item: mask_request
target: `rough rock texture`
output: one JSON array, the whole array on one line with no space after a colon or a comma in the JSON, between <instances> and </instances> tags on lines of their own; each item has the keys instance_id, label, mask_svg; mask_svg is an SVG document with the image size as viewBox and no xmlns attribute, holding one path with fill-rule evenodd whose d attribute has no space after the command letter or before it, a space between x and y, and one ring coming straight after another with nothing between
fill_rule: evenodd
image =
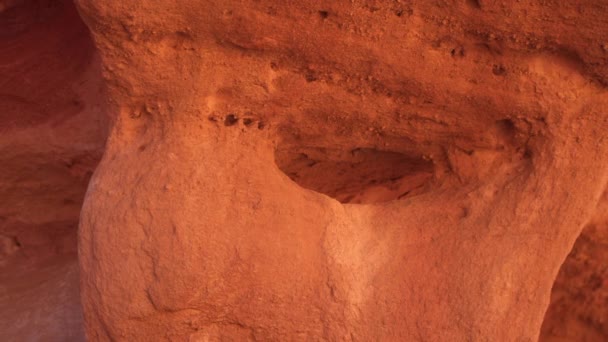
<instances>
[{"instance_id":1,"label":"rough rock texture","mask_svg":"<svg viewBox=\"0 0 608 342\"><path fill-rule=\"evenodd\" d=\"M606 107L608 8L601 0L578 5L548 2L506 4L492 1L430 1L410 3L383 1L228 1L138 2L81 0L78 4L102 57L104 77L109 87L107 108L114 122L103 158L89 186L80 224L81 289L88 337L94 340L414 340L536 340L555 275L606 187ZM337 172L316 172L316 167Z\"/></svg>"},{"instance_id":2,"label":"rough rock texture","mask_svg":"<svg viewBox=\"0 0 608 342\"><path fill-rule=\"evenodd\" d=\"M596 214L577 240L573 249L561 269L553 289L551 304L544 320L541 340L548 341L608 341L608 212L608 193L605 193L602 201L598 207Z\"/></svg>"},{"instance_id":3,"label":"rough rock texture","mask_svg":"<svg viewBox=\"0 0 608 342\"><path fill-rule=\"evenodd\" d=\"M70 1L0 0L0 161L0 271L0 336L4 340L79 340L83 338L74 250L78 217L86 184L100 157L106 135L105 115L112 119L105 155L89 186L80 224L80 274L86 333L90 341L214 341L275 340L384 341L537 340L558 267L572 250L557 278L541 341L602 341L608 337L606 246L608 200L597 205L607 181L605 131L608 125L608 4L598 0L583 3L470 1L157 1L77 0L79 11L91 31L94 45ZM573 243L586 223L587 227L572 249Z\"/></svg>"}]
</instances>

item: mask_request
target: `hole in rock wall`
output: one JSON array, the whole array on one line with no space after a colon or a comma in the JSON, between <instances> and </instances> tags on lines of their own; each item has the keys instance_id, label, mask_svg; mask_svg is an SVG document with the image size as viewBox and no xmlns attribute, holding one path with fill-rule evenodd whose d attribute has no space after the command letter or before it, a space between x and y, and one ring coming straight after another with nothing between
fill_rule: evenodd
<instances>
[{"instance_id":1,"label":"hole in rock wall","mask_svg":"<svg viewBox=\"0 0 608 342\"><path fill-rule=\"evenodd\" d=\"M432 161L426 160L420 156L413 156L400 153L369 148L339 149L316 147L304 148L278 148L275 154L275 159L278 166L287 176L302 187L327 195L343 203L365 204L378 203L401 199L421 192L433 176L434 168Z\"/></svg>"}]
</instances>

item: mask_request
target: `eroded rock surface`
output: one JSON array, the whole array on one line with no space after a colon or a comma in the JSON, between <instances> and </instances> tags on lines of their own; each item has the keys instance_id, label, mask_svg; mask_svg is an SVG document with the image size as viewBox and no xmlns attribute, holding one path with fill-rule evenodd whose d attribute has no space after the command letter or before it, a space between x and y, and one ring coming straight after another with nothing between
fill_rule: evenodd
<instances>
[{"instance_id":1,"label":"eroded rock surface","mask_svg":"<svg viewBox=\"0 0 608 342\"><path fill-rule=\"evenodd\" d=\"M606 77L606 5L598 1L579 5L507 4L485 1L399 3L367 1L297 2L256 1L131 3L83 0L78 2L101 55L109 91L108 108L115 120L104 157L90 185L80 224L81 283L87 333L91 339L264 340L533 340L537 339L554 277L585 223L589 220L606 184ZM315 168L335 169L336 173L314 172ZM380 184L389 194L369 186Z\"/></svg>"},{"instance_id":2,"label":"eroded rock surface","mask_svg":"<svg viewBox=\"0 0 608 342\"><path fill-rule=\"evenodd\" d=\"M80 209L88 181L101 156L106 133L103 113L99 64L92 41L73 4L69 1L0 1L0 341L77 341L85 339L78 290L78 264L76 258L77 227Z\"/></svg>"},{"instance_id":3,"label":"eroded rock surface","mask_svg":"<svg viewBox=\"0 0 608 342\"><path fill-rule=\"evenodd\" d=\"M549 308L543 326L541 341L603 341L608 339L608 200L608 194L604 194L603 199L590 223L586 226L567 259L562 266L553 288L551 304Z\"/></svg>"},{"instance_id":4,"label":"eroded rock surface","mask_svg":"<svg viewBox=\"0 0 608 342\"><path fill-rule=\"evenodd\" d=\"M85 331L90 341L395 340L537 340L559 265L571 253L558 276L540 340L597 341L606 339L606 202L595 209L606 183L608 48L608 6L601 1L512 3L488 1L252 1L129 2L112 0L79 0L76 4L92 35L93 42L71 2L39 0L0 0L0 72L0 124L0 234L0 336L9 340L82 340ZM79 242L84 327L79 305L75 249L76 228L86 185L110 135L104 157L90 184L82 214ZM584 224L588 226L570 251Z\"/></svg>"}]
</instances>

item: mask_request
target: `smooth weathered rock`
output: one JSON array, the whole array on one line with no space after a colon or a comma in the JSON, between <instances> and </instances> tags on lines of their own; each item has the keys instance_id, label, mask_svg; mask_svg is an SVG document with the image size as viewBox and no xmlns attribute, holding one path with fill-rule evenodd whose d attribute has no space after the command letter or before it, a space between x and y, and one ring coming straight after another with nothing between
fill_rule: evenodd
<instances>
[{"instance_id":1,"label":"smooth weathered rock","mask_svg":"<svg viewBox=\"0 0 608 342\"><path fill-rule=\"evenodd\" d=\"M0 1L0 341L80 341L85 339L78 291L77 232L79 213L89 179L102 154L106 128L99 64L91 38L74 5L69 1Z\"/></svg>"},{"instance_id":2,"label":"smooth weathered rock","mask_svg":"<svg viewBox=\"0 0 608 342\"><path fill-rule=\"evenodd\" d=\"M81 224L80 246L86 329L90 341L221 340L536 340L557 269L570 251L556 281L540 341L594 341L606 339L606 198L595 208L606 181L605 143L608 39L607 6L600 1L503 3L487 1L356 1L282 2L192 1L170 2L78 1L80 13L93 33L94 44L70 1L0 0L0 273L0 340L82 340L84 334L78 296L76 257L76 227L86 185L102 153L108 115L112 120L108 149L89 190ZM584 223L586 229L570 250Z\"/></svg>"},{"instance_id":3,"label":"smooth weathered rock","mask_svg":"<svg viewBox=\"0 0 608 342\"><path fill-rule=\"evenodd\" d=\"M80 227L81 285L87 333L91 340L249 340L536 340L556 273L606 186L606 165L606 52L600 42L607 40L606 7L600 1L582 5L501 4L486 2L324 2L320 3L203 1L133 3L83 0L78 3L101 55L109 94L107 107L115 121L103 160L90 184ZM413 165L391 179L355 179L345 164L369 178L378 165L390 170L395 160L432 161L432 178L419 180L424 170ZM349 196L341 197L338 188L327 192L346 202L354 190L363 204L344 204L298 185L319 190L348 178ZM395 177L417 178L414 188L405 187L389 196L362 184L398 182ZM294 155L308 159L313 150L315 165L289 168ZM347 170L321 177L304 169L315 166ZM355 157L360 150L372 151L369 159ZM403 158L382 158L385 153L401 154Z\"/></svg>"}]
</instances>

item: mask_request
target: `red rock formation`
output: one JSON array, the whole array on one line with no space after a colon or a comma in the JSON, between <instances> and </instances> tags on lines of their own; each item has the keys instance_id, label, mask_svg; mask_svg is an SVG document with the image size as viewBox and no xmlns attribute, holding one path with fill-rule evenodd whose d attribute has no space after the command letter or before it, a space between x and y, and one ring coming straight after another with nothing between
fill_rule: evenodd
<instances>
[{"instance_id":1,"label":"red rock formation","mask_svg":"<svg viewBox=\"0 0 608 342\"><path fill-rule=\"evenodd\" d=\"M102 56L116 122L83 210L80 246L84 305L89 336L95 339L150 339L153 335L173 339L272 339L387 340L536 339L553 278L604 188L606 173L601 157L607 147L603 141L606 67L605 52L597 41L607 36L589 22L606 18L602 4L582 16L575 7L510 6L483 3L400 6L374 2L306 4L266 2L203 2L130 4L81 0L80 5ZM272 161L308 152L316 151L321 166L344 163L371 170L377 167L404 171L387 180L417 178L426 171L424 160L432 161L432 177L397 195L402 200L362 205L345 205L300 187L285 176ZM300 182L318 190L346 178L349 195L363 196L372 180L337 174ZM360 150L370 151L370 159L359 164L351 158ZM546 18L557 17L577 25L576 30ZM404 156L385 159L386 152Z\"/></svg>"},{"instance_id":2,"label":"red rock formation","mask_svg":"<svg viewBox=\"0 0 608 342\"><path fill-rule=\"evenodd\" d=\"M0 296L0 332L11 339L79 339L73 240L84 189L103 148L106 113L112 122L104 156L90 184L81 216L79 241L82 302L89 341L212 340L534 340L538 337L554 278L581 230L592 216L606 183L605 141L608 70L608 6L599 1L576 3L502 3L487 1L386 1L252 2L224 1L140 2L81 0L76 3L93 36L94 47L70 2L0 1L1 43L0 66L9 77L0 81L0 144L6 164L1 191L0 259L7 296ZM605 337L603 263L589 269L585 250L594 251L590 260L601 260L602 206L559 275L542 339L578 334L590 340ZM568 284L577 279L593 282L595 286ZM22 287L23 276L35 280ZM581 317L593 324L578 324Z\"/></svg>"},{"instance_id":3,"label":"red rock formation","mask_svg":"<svg viewBox=\"0 0 608 342\"><path fill-rule=\"evenodd\" d=\"M84 336L78 293L78 268L76 260L76 231L80 209L86 187L93 170L101 156L105 132L98 58L88 32L70 1L0 1L0 341L75 341Z\"/></svg>"},{"instance_id":4,"label":"red rock formation","mask_svg":"<svg viewBox=\"0 0 608 342\"><path fill-rule=\"evenodd\" d=\"M562 267L553 288L551 304L543 324L542 341L603 341L608 339L608 262L608 216L608 193L605 193L596 213L590 223L586 226L566 261Z\"/></svg>"}]
</instances>

